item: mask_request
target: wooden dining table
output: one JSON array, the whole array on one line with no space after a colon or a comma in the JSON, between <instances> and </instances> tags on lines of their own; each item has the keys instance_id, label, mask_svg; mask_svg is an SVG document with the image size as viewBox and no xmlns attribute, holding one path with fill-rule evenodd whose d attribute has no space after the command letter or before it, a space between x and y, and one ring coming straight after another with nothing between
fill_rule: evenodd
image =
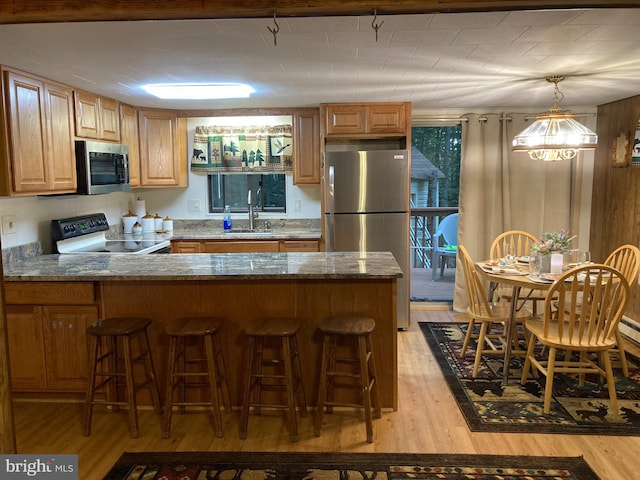
<instances>
[{"instance_id":1,"label":"wooden dining table","mask_svg":"<svg viewBox=\"0 0 640 480\"><path fill-rule=\"evenodd\" d=\"M522 289L531 289L547 292L553 284L553 280L545 280L541 278L535 279L529 275L529 267L527 263L517 262L514 266L502 267L495 265L497 260L487 260L476 263L476 268L480 275L495 284L512 287L512 297L510 312L510 320L507 326L507 342L505 342L504 355L503 378L503 385L507 385L509 372L512 348L512 340L514 336L516 325L515 319L518 309L518 302Z\"/></svg>"}]
</instances>

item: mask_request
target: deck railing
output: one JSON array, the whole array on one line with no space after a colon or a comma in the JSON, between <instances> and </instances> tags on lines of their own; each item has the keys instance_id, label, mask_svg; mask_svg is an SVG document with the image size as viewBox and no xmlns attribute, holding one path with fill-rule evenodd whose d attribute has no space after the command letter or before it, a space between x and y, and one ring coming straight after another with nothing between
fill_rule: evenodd
<instances>
[{"instance_id":1,"label":"deck railing","mask_svg":"<svg viewBox=\"0 0 640 480\"><path fill-rule=\"evenodd\" d=\"M433 235L436 231L441 220L448 215L458 212L458 207L423 207L421 208L411 207L410 226L411 268L431 268L431 255L432 245L431 240Z\"/></svg>"}]
</instances>

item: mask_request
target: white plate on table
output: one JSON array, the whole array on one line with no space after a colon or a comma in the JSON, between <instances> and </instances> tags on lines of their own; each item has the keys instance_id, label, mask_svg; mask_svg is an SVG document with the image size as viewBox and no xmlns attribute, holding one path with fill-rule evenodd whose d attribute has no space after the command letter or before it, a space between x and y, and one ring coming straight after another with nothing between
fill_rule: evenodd
<instances>
[{"instance_id":1,"label":"white plate on table","mask_svg":"<svg viewBox=\"0 0 640 480\"><path fill-rule=\"evenodd\" d=\"M560 273L543 273L539 275L541 279L547 282L551 282L551 283L556 281L563 275Z\"/></svg>"},{"instance_id":2,"label":"white plate on table","mask_svg":"<svg viewBox=\"0 0 640 480\"><path fill-rule=\"evenodd\" d=\"M487 272L502 275L508 275L521 276L528 275L528 272L519 270L516 267L502 266L494 264L481 264L481 268Z\"/></svg>"},{"instance_id":3,"label":"white plate on table","mask_svg":"<svg viewBox=\"0 0 640 480\"><path fill-rule=\"evenodd\" d=\"M545 284L549 284L554 282L554 280L549 280L545 278L543 278L539 276L533 276L529 274L527 277L530 280L536 283Z\"/></svg>"},{"instance_id":4,"label":"white plate on table","mask_svg":"<svg viewBox=\"0 0 640 480\"><path fill-rule=\"evenodd\" d=\"M531 257L529 256L520 256L516 258L516 260L517 262L527 264L529 263Z\"/></svg>"}]
</instances>

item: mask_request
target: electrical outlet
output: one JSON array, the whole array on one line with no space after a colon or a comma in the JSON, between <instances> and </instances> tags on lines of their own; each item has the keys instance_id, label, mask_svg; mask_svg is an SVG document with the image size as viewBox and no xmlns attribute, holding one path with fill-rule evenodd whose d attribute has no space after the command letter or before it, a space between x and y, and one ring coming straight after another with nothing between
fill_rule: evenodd
<instances>
[{"instance_id":1,"label":"electrical outlet","mask_svg":"<svg viewBox=\"0 0 640 480\"><path fill-rule=\"evenodd\" d=\"M5 234L9 234L16 233L16 220L14 215L4 215L6 216L2 216L2 233Z\"/></svg>"},{"instance_id":2,"label":"electrical outlet","mask_svg":"<svg viewBox=\"0 0 640 480\"><path fill-rule=\"evenodd\" d=\"M190 199L192 200L188 200L188 211L191 212L200 212L200 201L196 199Z\"/></svg>"},{"instance_id":3,"label":"electrical outlet","mask_svg":"<svg viewBox=\"0 0 640 480\"><path fill-rule=\"evenodd\" d=\"M301 202L300 200L296 200L294 203L294 210L296 211L300 211L301 209Z\"/></svg>"}]
</instances>

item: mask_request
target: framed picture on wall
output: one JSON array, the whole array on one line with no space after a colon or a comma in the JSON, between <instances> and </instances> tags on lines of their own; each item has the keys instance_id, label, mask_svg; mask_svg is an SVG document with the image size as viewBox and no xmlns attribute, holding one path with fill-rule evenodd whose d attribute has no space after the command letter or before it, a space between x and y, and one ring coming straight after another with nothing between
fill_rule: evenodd
<instances>
[{"instance_id":1,"label":"framed picture on wall","mask_svg":"<svg viewBox=\"0 0 640 480\"><path fill-rule=\"evenodd\" d=\"M635 133L635 137L632 146L631 162L633 167L640 168L640 126L637 126Z\"/></svg>"}]
</instances>

